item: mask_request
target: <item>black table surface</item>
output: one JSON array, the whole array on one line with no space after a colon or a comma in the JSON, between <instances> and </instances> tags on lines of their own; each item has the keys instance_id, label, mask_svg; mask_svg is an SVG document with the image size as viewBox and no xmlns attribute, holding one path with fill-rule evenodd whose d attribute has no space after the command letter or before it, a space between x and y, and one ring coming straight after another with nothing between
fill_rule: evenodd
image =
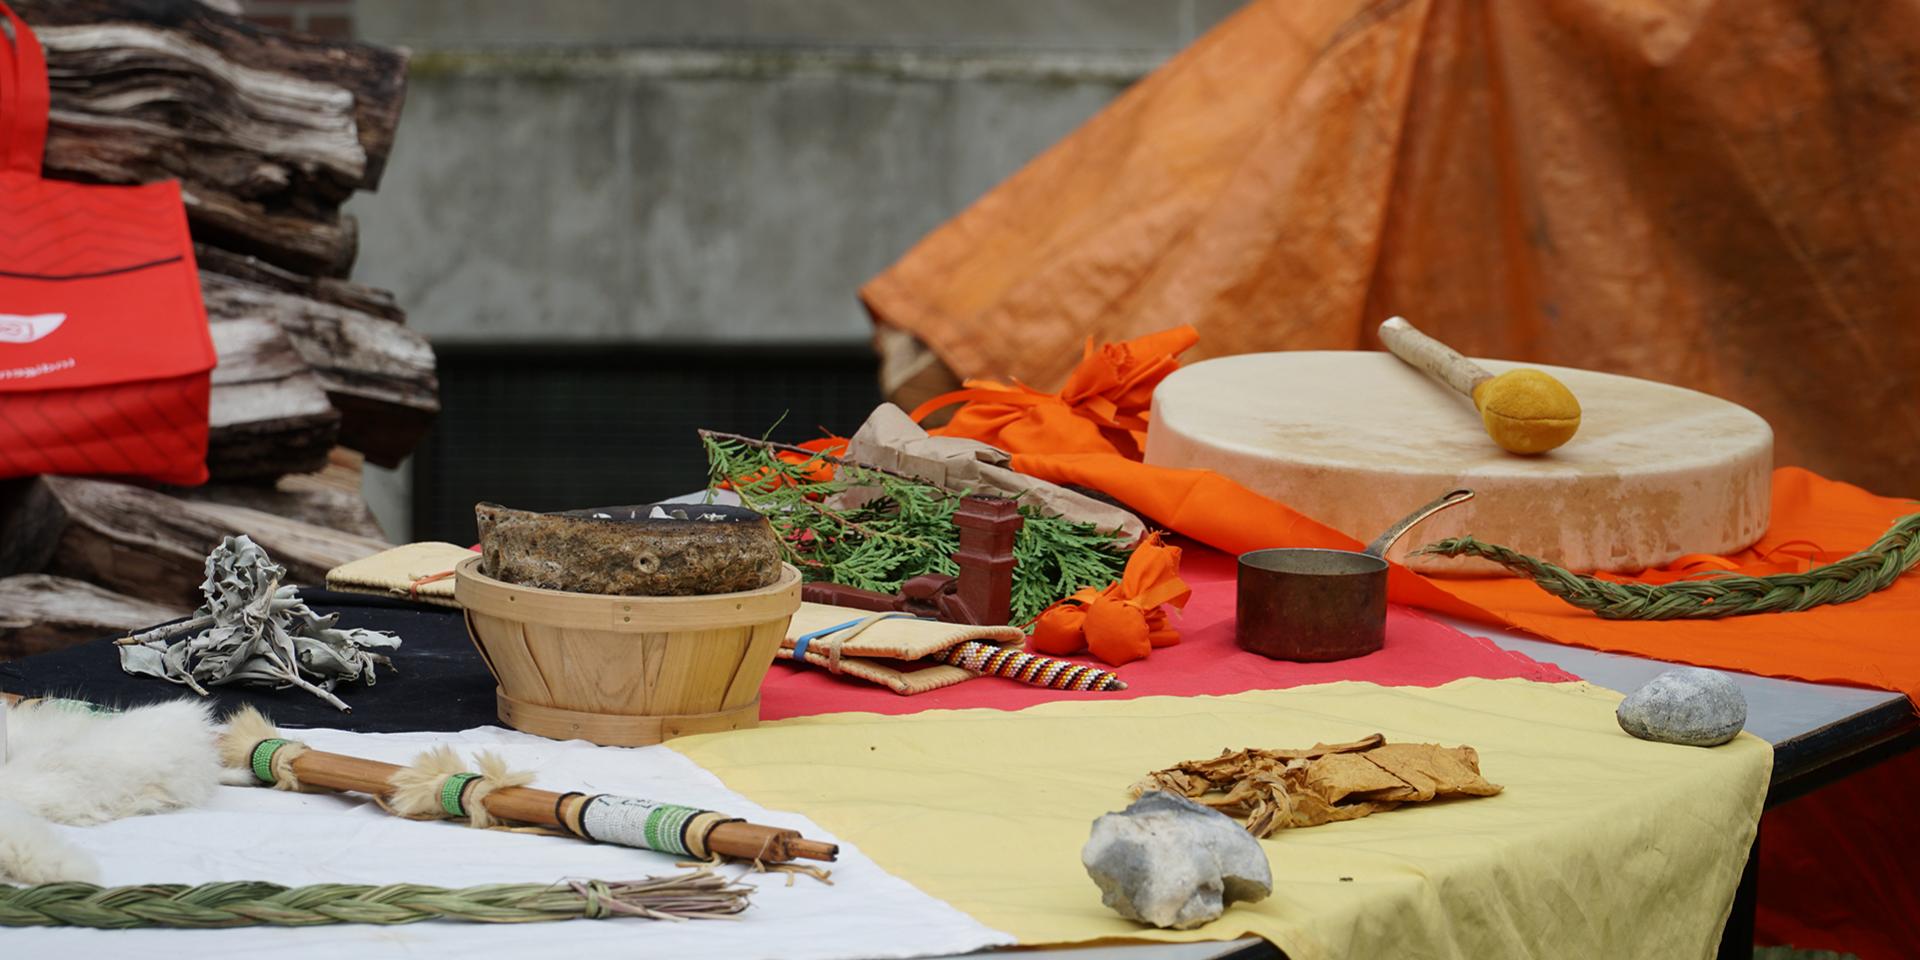
<instances>
[{"instance_id":1,"label":"black table surface","mask_svg":"<svg viewBox=\"0 0 1920 960\"><path fill-rule=\"evenodd\" d=\"M293 727L325 727L366 732L453 731L497 724L494 680L467 634L463 616L454 609L370 596L303 587L299 593L317 613L338 613L340 626L369 628L391 632L403 638L401 646L390 654L394 667L379 669L374 685L340 684L333 693L354 709L347 714L307 692L293 688L278 690L253 686L211 687L208 700L222 716L244 705L253 705L276 723ZM0 691L32 697L47 696L70 697L110 706L129 707L192 695L186 687L150 677L130 675L121 670L112 637L0 664Z\"/></svg>"}]
</instances>

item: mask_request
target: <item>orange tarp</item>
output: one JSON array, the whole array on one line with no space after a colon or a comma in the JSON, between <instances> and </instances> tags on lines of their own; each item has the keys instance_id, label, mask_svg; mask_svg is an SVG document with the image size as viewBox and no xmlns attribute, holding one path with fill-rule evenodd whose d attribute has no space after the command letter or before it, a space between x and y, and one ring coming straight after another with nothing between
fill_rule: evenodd
<instances>
[{"instance_id":1,"label":"orange tarp","mask_svg":"<svg viewBox=\"0 0 1920 960\"><path fill-rule=\"evenodd\" d=\"M1465 0L1255 0L921 243L861 291L875 317L919 336L962 377L1014 378L1046 391L1061 387L1088 335L1103 343L1187 323L1203 337L1191 359L1261 350L1370 348L1378 322L1397 312L1470 355L1541 361L1628 374L1711 392L1751 407L1776 428L1780 460L1888 493L1910 493L1920 468L1920 186L1920 127L1910 94L1920 87L1920 6L1769 0L1556 0L1527 4Z\"/></svg>"}]
</instances>

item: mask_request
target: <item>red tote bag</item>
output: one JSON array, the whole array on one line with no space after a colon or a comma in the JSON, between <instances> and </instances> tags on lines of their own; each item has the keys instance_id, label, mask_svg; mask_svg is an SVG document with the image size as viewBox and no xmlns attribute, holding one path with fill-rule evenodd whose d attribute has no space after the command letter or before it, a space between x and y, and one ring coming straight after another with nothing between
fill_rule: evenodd
<instances>
[{"instance_id":1,"label":"red tote bag","mask_svg":"<svg viewBox=\"0 0 1920 960\"><path fill-rule=\"evenodd\" d=\"M0 478L51 473L138 477L176 485L205 482L210 372L216 363L179 186L171 181L134 187L92 186L40 178L49 104L46 67L38 42L24 23L0 2Z\"/></svg>"}]
</instances>

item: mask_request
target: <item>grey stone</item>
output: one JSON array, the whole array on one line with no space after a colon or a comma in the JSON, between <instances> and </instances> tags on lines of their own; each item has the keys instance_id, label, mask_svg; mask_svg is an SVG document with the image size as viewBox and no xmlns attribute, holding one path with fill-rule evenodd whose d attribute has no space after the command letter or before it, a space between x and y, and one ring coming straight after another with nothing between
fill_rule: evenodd
<instances>
[{"instance_id":1,"label":"grey stone","mask_svg":"<svg viewBox=\"0 0 1920 960\"><path fill-rule=\"evenodd\" d=\"M1737 685L1718 671L1688 667L1665 671L1629 695L1619 706L1615 715L1622 730L1640 739L1687 745L1714 746L1730 741L1743 729L1748 707Z\"/></svg>"},{"instance_id":2,"label":"grey stone","mask_svg":"<svg viewBox=\"0 0 1920 960\"><path fill-rule=\"evenodd\" d=\"M1272 876L1265 852L1259 843L1235 820L1184 797L1161 791L1150 791L1120 812L1097 817L1082 853L1083 865L1102 891L1104 904L1127 918L1165 928L1192 929L1215 919L1233 902L1262 900L1271 893Z\"/></svg>"}]
</instances>

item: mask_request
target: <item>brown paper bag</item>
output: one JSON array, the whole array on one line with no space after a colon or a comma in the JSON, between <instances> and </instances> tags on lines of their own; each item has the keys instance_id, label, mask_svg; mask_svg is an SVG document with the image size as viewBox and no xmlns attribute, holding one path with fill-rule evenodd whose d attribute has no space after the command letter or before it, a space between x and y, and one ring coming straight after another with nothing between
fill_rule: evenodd
<instances>
[{"instance_id":1,"label":"brown paper bag","mask_svg":"<svg viewBox=\"0 0 1920 960\"><path fill-rule=\"evenodd\" d=\"M1009 469L1010 454L990 445L965 438L931 436L898 407L882 403L850 439L845 458L921 478L946 489L1016 498L1034 505L1047 514L1093 525L1097 530L1125 537L1125 548L1136 546L1146 533L1143 522L1131 512L1038 478ZM856 489L841 495L840 507L852 507L871 498L872 493Z\"/></svg>"}]
</instances>

